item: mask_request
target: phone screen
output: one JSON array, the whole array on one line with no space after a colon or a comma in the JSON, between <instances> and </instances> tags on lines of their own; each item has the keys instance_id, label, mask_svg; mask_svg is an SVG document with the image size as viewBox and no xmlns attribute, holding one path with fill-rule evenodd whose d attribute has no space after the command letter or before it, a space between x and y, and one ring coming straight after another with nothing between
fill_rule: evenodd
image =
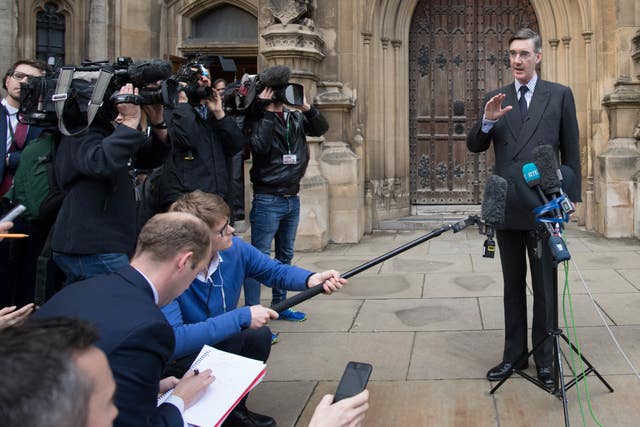
<instances>
[{"instance_id":1,"label":"phone screen","mask_svg":"<svg viewBox=\"0 0 640 427\"><path fill-rule=\"evenodd\" d=\"M341 379L335 394L334 402L356 395L365 389L372 371L372 365L367 363L350 361L347 365Z\"/></svg>"}]
</instances>

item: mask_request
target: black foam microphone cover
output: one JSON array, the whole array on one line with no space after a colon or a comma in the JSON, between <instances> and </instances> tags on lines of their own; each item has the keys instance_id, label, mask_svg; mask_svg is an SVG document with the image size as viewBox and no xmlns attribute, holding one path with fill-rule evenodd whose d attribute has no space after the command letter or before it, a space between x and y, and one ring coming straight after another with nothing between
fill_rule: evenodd
<instances>
[{"instance_id":1,"label":"black foam microphone cover","mask_svg":"<svg viewBox=\"0 0 640 427\"><path fill-rule=\"evenodd\" d=\"M539 169L540 177L540 186L546 194L554 193L559 191L561 187L561 182L558 173L559 167L555 151L551 145L540 145L532 150L532 154L534 162Z\"/></svg>"},{"instance_id":2,"label":"black foam microphone cover","mask_svg":"<svg viewBox=\"0 0 640 427\"><path fill-rule=\"evenodd\" d=\"M128 68L128 73L131 80L136 87L143 87L161 80L165 80L173 74L171 63L167 61L158 59L150 59L148 60L142 60L133 62Z\"/></svg>"},{"instance_id":3,"label":"black foam microphone cover","mask_svg":"<svg viewBox=\"0 0 640 427\"><path fill-rule=\"evenodd\" d=\"M277 65L268 68L264 70L259 74L259 78L260 82L267 86L271 88L276 89L284 88L289 82L291 72L288 66Z\"/></svg>"},{"instance_id":4,"label":"black foam microphone cover","mask_svg":"<svg viewBox=\"0 0 640 427\"><path fill-rule=\"evenodd\" d=\"M491 175L488 179L485 188L481 208L481 216L485 223L494 225L503 224L505 220L505 212L506 206L508 185L505 179L497 175Z\"/></svg>"}]
</instances>

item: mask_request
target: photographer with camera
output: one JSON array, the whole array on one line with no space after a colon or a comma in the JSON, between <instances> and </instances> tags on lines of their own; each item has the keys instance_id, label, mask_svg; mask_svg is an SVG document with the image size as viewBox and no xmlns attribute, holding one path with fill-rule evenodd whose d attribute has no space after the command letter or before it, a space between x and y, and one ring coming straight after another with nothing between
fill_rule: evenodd
<instances>
[{"instance_id":1,"label":"photographer with camera","mask_svg":"<svg viewBox=\"0 0 640 427\"><path fill-rule=\"evenodd\" d=\"M129 176L130 167L148 169L161 165L170 151L167 128L163 119L164 108L161 102L142 106L135 104L139 91L131 82L120 87L118 96L123 101L116 104L111 101L109 91L105 94L102 105L87 130L79 135L62 137L57 153L55 167L58 182L66 195L54 227L52 244L54 261L66 274L68 283L111 272L128 264L136 239L136 205L133 183ZM151 130L148 138L139 128L143 110Z\"/></svg>"},{"instance_id":2,"label":"photographer with camera","mask_svg":"<svg viewBox=\"0 0 640 427\"><path fill-rule=\"evenodd\" d=\"M176 106L166 115L169 133L173 145L171 153L158 178L155 199L152 203L156 211L164 211L183 194L198 190L227 197L229 185L226 164L226 156L232 156L242 150L244 143L244 137L233 119L225 115L220 94L212 89L208 71L200 63L191 63L183 66L175 76L182 86Z\"/></svg>"},{"instance_id":3,"label":"photographer with camera","mask_svg":"<svg viewBox=\"0 0 640 427\"><path fill-rule=\"evenodd\" d=\"M309 161L309 150L305 136L321 136L328 130L329 124L317 109L308 104L302 86L289 84L290 70L287 66L274 66L264 70L259 76L260 87L256 89L259 104L263 110L250 140L250 147L253 159L253 164L250 173L254 193L252 209L250 214L251 228L251 244L269 256L271 244L275 237L275 258L285 264L290 264L292 258L299 219L300 207L298 192ZM245 281L245 305L256 305L260 303L260 284L252 278ZM278 314L280 319L294 321L302 321L306 319L305 313L288 309ZM273 287L272 292L272 306L286 299L286 291ZM285 102L291 105L296 102L301 111L290 110L284 107ZM297 89L300 92L293 96Z\"/></svg>"}]
</instances>

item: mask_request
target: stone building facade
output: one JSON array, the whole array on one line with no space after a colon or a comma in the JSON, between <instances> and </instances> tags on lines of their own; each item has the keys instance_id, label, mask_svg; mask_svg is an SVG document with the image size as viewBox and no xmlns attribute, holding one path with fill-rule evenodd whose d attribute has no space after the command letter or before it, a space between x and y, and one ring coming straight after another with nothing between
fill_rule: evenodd
<instances>
[{"instance_id":1,"label":"stone building facade","mask_svg":"<svg viewBox=\"0 0 640 427\"><path fill-rule=\"evenodd\" d=\"M177 58L196 53L228 57L241 64L237 73L280 63L292 67L294 80L305 85L307 92L330 121L331 130L321 138L310 138L312 158L301 192L303 210L298 241L299 249L320 249L328 242L356 242L382 220L406 216L433 206L477 205L493 163L492 154L470 155L463 146L466 132L477 118L483 93L511 80L505 55L509 36L521 26L528 26L540 32L543 42L542 78L571 86L576 99L582 158L583 200L575 217L588 228L610 237L640 237L640 3L633 0L353 0L0 0L0 61L4 70L15 58L39 56L57 63L78 63L84 59L112 59L117 56Z\"/></svg>"}]
</instances>

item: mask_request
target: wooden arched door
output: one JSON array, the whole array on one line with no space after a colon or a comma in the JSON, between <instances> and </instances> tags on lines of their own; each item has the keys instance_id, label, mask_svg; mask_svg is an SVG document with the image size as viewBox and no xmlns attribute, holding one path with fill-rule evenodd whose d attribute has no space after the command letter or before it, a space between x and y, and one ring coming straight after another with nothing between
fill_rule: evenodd
<instances>
[{"instance_id":1,"label":"wooden arched door","mask_svg":"<svg viewBox=\"0 0 640 427\"><path fill-rule=\"evenodd\" d=\"M469 153L466 148L466 134L478 118L484 93L513 81L508 58L508 40L519 28L528 27L538 32L537 20L533 9L528 0L421 0L416 7L410 28L409 61L410 101L410 179L412 204L479 204L486 179L492 172L494 162L492 150L479 154Z\"/></svg>"}]
</instances>

